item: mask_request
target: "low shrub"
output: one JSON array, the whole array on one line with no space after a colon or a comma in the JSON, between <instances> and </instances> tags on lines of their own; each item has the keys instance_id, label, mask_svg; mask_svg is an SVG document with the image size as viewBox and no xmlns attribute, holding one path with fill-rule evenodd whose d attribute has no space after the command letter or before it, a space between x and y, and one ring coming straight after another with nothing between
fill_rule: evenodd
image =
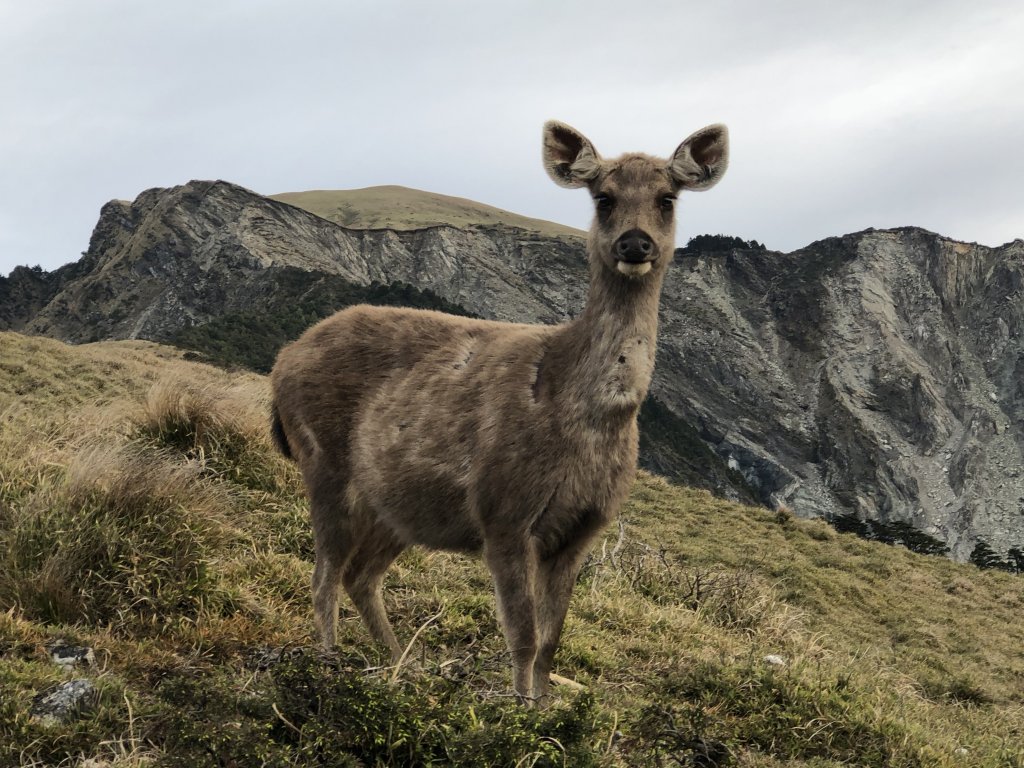
<instances>
[{"instance_id":1,"label":"low shrub","mask_svg":"<svg viewBox=\"0 0 1024 768\"><path fill-rule=\"evenodd\" d=\"M326 659L310 653L298 653L272 666L267 677L244 693L222 680L178 677L163 684L158 692L166 710L153 720L160 723L150 737L175 756L167 765L378 765L496 767L505 766L592 766L600 764L597 743L608 740L607 724L597 715L593 698L584 694L541 711L524 709L511 697L475 692L463 683L434 675L411 674L411 681L390 683L386 677L367 671L361 659Z\"/></svg>"},{"instance_id":2,"label":"low shrub","mask_svg":"<svg viewBox=\"0 0 1024 768\"><path fill-rule=\"evenodd\" d=\"M877 712L862 692L854 689L846 676L822 677L815 681L795 668L779 669L765 665L720 665L706 662L666 674L658 688L656 701L643 710L635 728L636 745L651 765L727 766L737 754L761 753L778 758L807 760L822 759L845 764L899 766L919 766L918 748L902 724Z\"/></svg>"}]
</instances>

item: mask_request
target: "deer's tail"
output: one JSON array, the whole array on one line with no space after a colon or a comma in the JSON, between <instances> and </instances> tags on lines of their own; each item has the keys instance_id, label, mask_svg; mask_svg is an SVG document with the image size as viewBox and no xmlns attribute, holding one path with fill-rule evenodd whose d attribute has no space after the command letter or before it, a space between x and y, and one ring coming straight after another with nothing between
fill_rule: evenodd
<instances>
[{"instance_id":1,"label":"deer's tail","mask_svg":"<svg viewBox=\"0 0 1024 768\"><path fill-rule=\"evenodd\" d=\"M287 458L294 459L275 401L272 405L271 416L271 436L274 444L279 451Z\"/></svg>"}]
</instances>

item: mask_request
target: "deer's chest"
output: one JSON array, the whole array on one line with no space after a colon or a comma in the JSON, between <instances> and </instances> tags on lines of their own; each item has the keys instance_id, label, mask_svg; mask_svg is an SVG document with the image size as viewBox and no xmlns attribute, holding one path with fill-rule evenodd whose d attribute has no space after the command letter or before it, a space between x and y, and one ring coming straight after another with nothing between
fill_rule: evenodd
<instances>
[{"instance_id":1,"label":"deer's chest","mask_svg":"<svg viewBox=\"0 0 1024 768\"><path fill-rule=\"evenodd\" d=\"M613 411L623 408L638 407L645 397L653 374L656 348L652 338L642 334L635 334L609 344L606 348L598 351L590 379L593 383L590 393L595 408L607 408Z\"/></svg>"}]
</instances>

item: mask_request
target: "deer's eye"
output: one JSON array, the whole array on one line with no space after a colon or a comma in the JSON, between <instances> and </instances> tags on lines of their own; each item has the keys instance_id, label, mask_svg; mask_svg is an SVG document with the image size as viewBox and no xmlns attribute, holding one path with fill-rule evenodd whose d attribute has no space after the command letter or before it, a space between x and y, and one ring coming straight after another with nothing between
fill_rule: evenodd
<instances>
[{"instance_id":1,"label":"deer's eye","mask_svg":"<svg viewBox=\"0 0 1024 768\"><path fill-rule=\"evenodd\" d=\"M597 194L594 198L596 209L600 212L606 212L610 211L614 203L613 199L610 195L604 194Z\"/></svg>"},{"instance_id":2,"label":"deer's eye","mask_svg":"<svg viewBox=\"0 0 1024 768\"><path fill-rule=\"evenodd\" d=\"M660 208L664 211L668 212L673 210L676 197L672 195L665 195L660 198Z\"/></svg>"}]
</instances>

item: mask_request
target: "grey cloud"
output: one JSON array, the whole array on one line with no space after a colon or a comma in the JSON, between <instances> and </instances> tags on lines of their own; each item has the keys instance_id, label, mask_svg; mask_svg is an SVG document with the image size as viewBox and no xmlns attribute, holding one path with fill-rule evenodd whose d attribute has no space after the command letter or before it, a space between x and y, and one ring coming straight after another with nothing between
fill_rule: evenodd
<instances>
[{"instance_id":1,"label":"grey cloud","mask_svg":"<svg viewBox=\"0 0 1024 768\"><path fill-rule=\"evenodd\" d=\"M912 224L991 244L1024 235L1021 209L1014 197L1024 167L1017 146L1024 127L1019 41L1024 33L1024 11L1014 2L927 2L838 4L793 0L769 4L738 0L710 3L660 1L634 5L627 14L620 2L478 3L240 2L156 4L87 1L8 5L0 14L0 99L0 274L20 263L56 265L78 258L103 201L197 178L225 178L263 192L399 183L469 197L525 214L587 226L587 196L554 188L538 162L541 123L552 116L580 127L606 155L636 149L666 154L689 132L715 120L731 124L734 158L728 177L714 192L684 200L681 239L703 231L722 231L790 250L822 237L871 226Z\"/></svg>"}]
</instances>

